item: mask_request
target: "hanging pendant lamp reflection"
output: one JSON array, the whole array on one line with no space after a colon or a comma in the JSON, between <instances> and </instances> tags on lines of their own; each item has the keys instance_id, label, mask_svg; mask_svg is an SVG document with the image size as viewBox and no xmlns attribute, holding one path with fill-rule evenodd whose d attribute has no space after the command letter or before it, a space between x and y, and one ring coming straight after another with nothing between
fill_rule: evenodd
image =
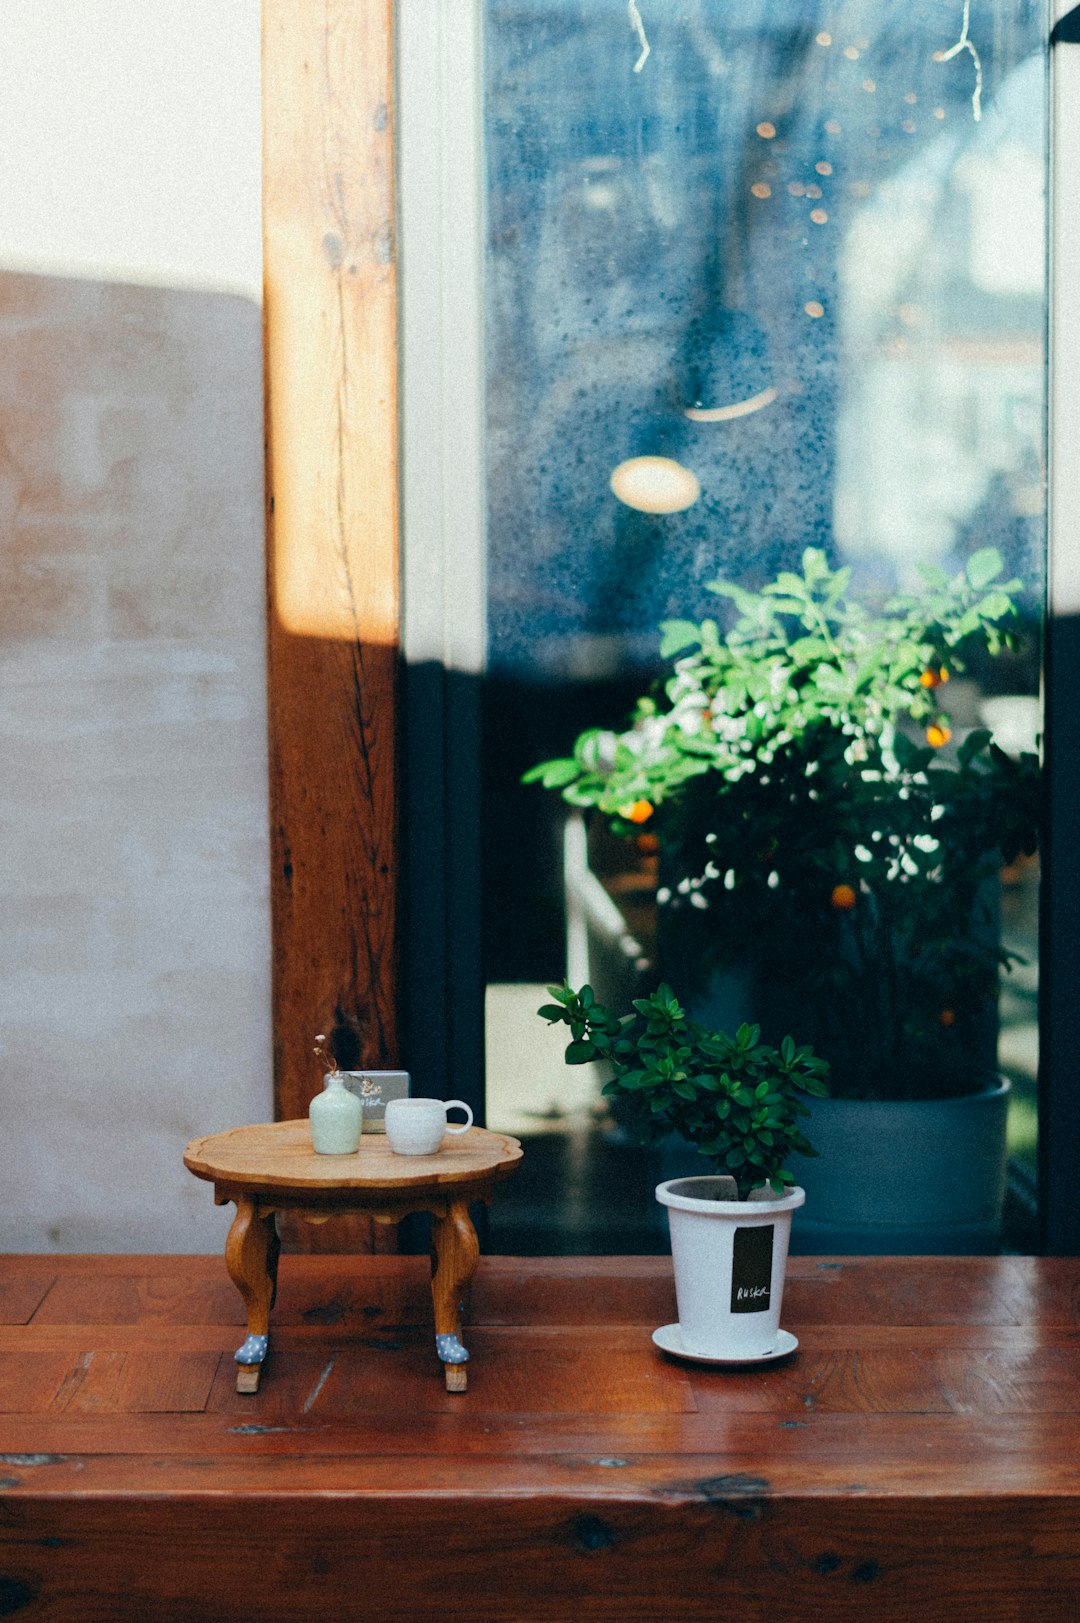
<instances>
[{"instance_id":1,"label":"hanging pendant lamp reflection","mask_svg":"<svg viewBox=\"0 0 1080 1623\"><path fill-rule=\"evenodd\" d=\"M700 482L692 470L670 457L658 455L642 455L625 460L614 469L610 477L610 487L615 496L627 506L645 514L664 515L684 511L693 505L701 495Z\"/></svg>"},{"instance_id":2,"label":"hanging pendant lamp reflection","mask_svg":"<svg viewBox=\"0 0 1080 1623\"><path fill-rule=\"evenodd\" d=\"M697 319L691 324L682 356L678 386L684 417L696 423L726 422L748 416L774 403L779 392L772 380L767 341L762 327L745 311L728 308Z\"/></svg>"}]
</instances>

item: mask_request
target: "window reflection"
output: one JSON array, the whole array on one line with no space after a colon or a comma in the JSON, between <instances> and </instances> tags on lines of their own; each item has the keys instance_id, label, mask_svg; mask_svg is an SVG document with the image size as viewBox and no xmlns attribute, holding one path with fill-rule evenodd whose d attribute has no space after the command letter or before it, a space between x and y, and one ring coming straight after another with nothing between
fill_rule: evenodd
<instances>
[{"instance_id":1,"label":"window reflection","mask_svg":"<svg viewBox=\"0 0 1080 1623\"><path fill-rule=\"evenodd\" d=\"M993 544L1029 586L1028 615L1036 634L1044 573L1045 9L1023 1L749 0L637 0L648 56L625 0L485 0L489 707L485 779L493 822L514 832L512 851L491 854L486 875L488 980L536 985L566 972L566 897L565 836L557 809L517 787L518 772L566 746L579 724L620 721L655 666L659 620L710 612L706 583L718 576L760 584L816 546L853 567L862 593L909 587L918 561L958 568L976 548ZM1026 656L995 672L978 672L950 705L960 725L1006 716L1017 748L1031 747L1038 727L1038 635ZM655 859L645 840L616 849L594 835L589 857L643 957L654 951L649 905ZM1034 967L1030 963L1009 983L1002 1051L1014 1079L1033 1078ZM1009 946L1034 958L1034 872L1010 874L1003 904ZM633 978L635 965L598 929L590 939L603 974ZM503 1064L489 1078L492 1124L524 1124L514 1100L499 1093ZM564 1074L555 1061L549 1090L533 1079L525 1109L557 1108Z\"/></svg>"},{"instance_id":2,"label":"window reflection","mask_svg":"<svg viewBox=\"0 0 1080 1623\"><path fill-rule=\"evenodd\" d=\"M877 559L902 580L920 558L958 567L976 544L996 544L1008 567L1038 588L1043 570L1044 533L1043 442L1045 268L1043 64L1036 56L1011 73L981 123L940 133L853 211L837 258L844 379L838 413L834 531L837 548L871 572Z\"/></svg>"}]
</instances>

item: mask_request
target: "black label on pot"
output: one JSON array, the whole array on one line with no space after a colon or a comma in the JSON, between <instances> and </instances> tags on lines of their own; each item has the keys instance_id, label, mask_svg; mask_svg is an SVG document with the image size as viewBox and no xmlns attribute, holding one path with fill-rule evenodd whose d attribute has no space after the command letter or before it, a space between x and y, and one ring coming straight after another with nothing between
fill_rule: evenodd
<instances>
[{"instance_id":1,"label":"black label on pot","mask_svg":"<svg viewBox=\"0 0 1080 1623\"><path fill-rule=\"evenodd\" d=\"M768 1310L770 1306L774 1225L759 1225L751 1227L737 1227L734 1236L731 1305L732 1313L748 1313Z\"/></svg>"}]
</instances>

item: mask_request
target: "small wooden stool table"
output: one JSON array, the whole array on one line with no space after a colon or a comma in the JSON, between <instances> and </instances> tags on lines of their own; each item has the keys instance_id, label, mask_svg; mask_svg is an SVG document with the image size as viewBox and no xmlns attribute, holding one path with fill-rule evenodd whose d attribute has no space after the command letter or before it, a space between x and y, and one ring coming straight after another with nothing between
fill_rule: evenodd
<instances>
[{"instance_id":1,"label":"small wooden stool table","mask_svg":"<svg viewBox=\"0 0 1080 1623\"><path fill-rule=\"evenodd\" d=\"M214 1183L216 1204L235 1202L237 1210L226 1241L226 1266L247 1307L247 1338L236 1353L238 1392L256 1392L268 1347L270 1314L275 1296L279 1246L275 1214L284 1210L316 1224L346 1214L365 1214L382 1224L396 1223L411 1213L426 1211L432 1215L432 1280L437 1354L443 1364L447 1391L466 1391L468 1353L461 1341L460 1301L479 1263L479 1245L468 1207L477 1199L489 1200L493 1184L515 1170L523 1154L518 1140L479 1128L444 1138L442 1150L432 1156L395 1155L382 1135L363 1135L358 1153L343 1155L315 1154L306 1119L241 1127L190 1142L183 1159L191 1173Z\"/></svg>"}]
</instances>

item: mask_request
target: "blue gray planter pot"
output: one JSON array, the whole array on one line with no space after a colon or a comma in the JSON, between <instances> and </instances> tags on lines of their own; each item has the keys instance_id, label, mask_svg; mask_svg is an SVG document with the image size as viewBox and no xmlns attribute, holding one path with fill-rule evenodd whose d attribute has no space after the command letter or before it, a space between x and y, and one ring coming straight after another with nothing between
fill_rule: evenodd
<instances>
[{"instance_id":1,"label":"blue gray planter pot","mask_svg":"<svg viewBox=\"0 0 1080 1623\"><path fill-rule=\"evenodd\" d=\"M795 1172L806 1193L806 1205L795 1214L790 1250L803 1254L840 1254L971 1255L998 1251L1006 1180L1006 1119L1010 1084L1004 1079L978 1095L944 1100L891 1102L832 1099L811 1101L811 1116L803 1129L821 1156L817 1159L796 1158Z\"/></svg>"}]
</instances>

